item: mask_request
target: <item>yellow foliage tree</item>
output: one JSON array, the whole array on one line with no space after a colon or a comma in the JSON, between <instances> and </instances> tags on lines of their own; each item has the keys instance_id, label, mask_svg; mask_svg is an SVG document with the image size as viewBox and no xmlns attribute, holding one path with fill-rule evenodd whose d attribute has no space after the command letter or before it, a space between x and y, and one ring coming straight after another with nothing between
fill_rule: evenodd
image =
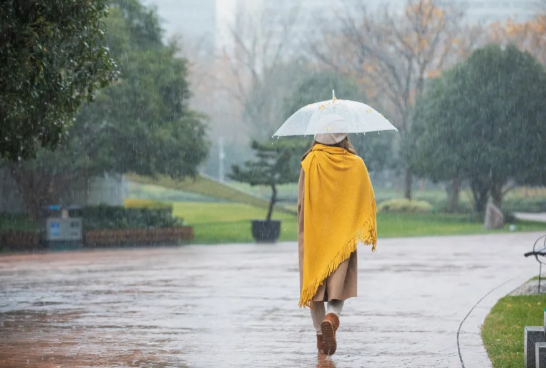
<instances>
[{"instance_id":1,"label":"yellow foliage tree","mask_svg":"<svg viewBox=\"0 0 546 368\"><path fill-rule=\"evenodd\" d=\"M489 31L489 35L491 42L503 44L514 44L519 48L529 52L543 64L546 64L546 14L540 14L531 19L523 22L517 22L513 19L509 19L505 22L497 22L491 25Z\"/></svg>"},{"instance_id":2,"label":"yellow foliage tree","mask_svg":"<svg viewBox=\"0 0 546 368\"><path fill-rule=\"evenodd\" d=\"M474 47L480 33L477 29L463 26L461 21L464 13L455 8L442 8L436 0L408 0L404 12L400 13L391 12L387 7L382 14L371 14L364 6L354 9L349 9L343 14L337 14L340 24L339 31L332 33L331 29L324 33L320 41L311 43L311 51L321 63L349 76L366 86L366 91L373 91L374 95L369 95L372 102L379 103L386 109L391 120L399 130L403 140L411 129L410 112L416 98L423 91L426 79L440 75L442 69L468 56ZM411 199L411 189L412 175L411 168L407 166L405 177L405 197Z\"/></svg>"}]
</instances>

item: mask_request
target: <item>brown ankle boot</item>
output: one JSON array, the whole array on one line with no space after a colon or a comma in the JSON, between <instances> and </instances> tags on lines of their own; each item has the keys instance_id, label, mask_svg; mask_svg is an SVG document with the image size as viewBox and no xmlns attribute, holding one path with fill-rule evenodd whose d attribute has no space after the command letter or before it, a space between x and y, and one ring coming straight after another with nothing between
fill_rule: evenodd
<instances>
[{"instance_id":1,"label":"brown ankle boot","mask_svg":"<svg viewBox=\"0 0 546 368\"><path fill-rule=\"evenodd\" d=\"M320 354L324 354L323 348L322 345L322 335L317 334L317 347L318 351Z\"/></svg>"},{"instance_id":2,"label":"brown ankle boot","mask_svg":"<svg viewBox=\"0 0 546 368\"><path fill-rule=\"evenodd\" d=\"M328 313L321 324L322 336L322 347L325 354L329 355L333 355L337 348L336 336L336 332L340 325L339 318L336 314L332 313Z\"/></svg>"}]
</instances>

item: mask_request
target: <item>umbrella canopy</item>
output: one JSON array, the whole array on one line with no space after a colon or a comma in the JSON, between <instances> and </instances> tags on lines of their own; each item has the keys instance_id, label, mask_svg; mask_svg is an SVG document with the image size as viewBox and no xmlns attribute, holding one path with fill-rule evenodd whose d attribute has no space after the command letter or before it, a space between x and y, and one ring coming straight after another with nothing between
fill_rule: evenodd
<instances>
[{"instance_id":1,"label":"umbrella canopy","mask_svg":"<svg viewBox=\"0 0 546 368\"><path fill-rule=\"evenodd\" d=\"M336 99L334 90L333 93L333 99L328 101L319 102L303 107L291 116L279 129L273 136L314 135L324 133L361 133L390 130L397 130L384 116L369 106L365 104L353 101Z\"/></svg>"}]
</instances>

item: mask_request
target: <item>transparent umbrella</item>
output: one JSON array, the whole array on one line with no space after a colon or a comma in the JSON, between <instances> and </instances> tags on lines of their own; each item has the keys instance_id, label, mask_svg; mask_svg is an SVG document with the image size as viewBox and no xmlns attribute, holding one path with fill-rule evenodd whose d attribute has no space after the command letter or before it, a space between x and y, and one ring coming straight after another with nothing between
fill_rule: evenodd
<instances>
[{"instance_id":1,"label":"transparent umbrella","mask_svg":"<svg viewBox=\"0 0 546 368\"><path fill-rule=\"evenodd\" d=\"M328 101L319 102L305 106L292 115L278 130L273 137L286 136L305 135L314 135L322 133L361 133L390 130L397 130L384 116L366 104L347 100L340 100L335 97L335 91L332 91L333 99Z\"/></svg>"}]
</instances>

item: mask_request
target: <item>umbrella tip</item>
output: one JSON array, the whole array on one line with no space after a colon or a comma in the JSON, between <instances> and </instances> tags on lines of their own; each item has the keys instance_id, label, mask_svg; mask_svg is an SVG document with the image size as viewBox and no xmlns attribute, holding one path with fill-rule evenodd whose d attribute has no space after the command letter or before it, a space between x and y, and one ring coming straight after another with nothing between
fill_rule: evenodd
<instances>
[{"instance_id":1,"label":"umbrella tip","mask_svg":"<svg viewBox=\"0 0 546 368\"><path fill-rule=\"evenodd\" d=\"M334 101L336 97L335 96L335 90L332 90L332 98Z\"/></svg>"}]
</instances>

